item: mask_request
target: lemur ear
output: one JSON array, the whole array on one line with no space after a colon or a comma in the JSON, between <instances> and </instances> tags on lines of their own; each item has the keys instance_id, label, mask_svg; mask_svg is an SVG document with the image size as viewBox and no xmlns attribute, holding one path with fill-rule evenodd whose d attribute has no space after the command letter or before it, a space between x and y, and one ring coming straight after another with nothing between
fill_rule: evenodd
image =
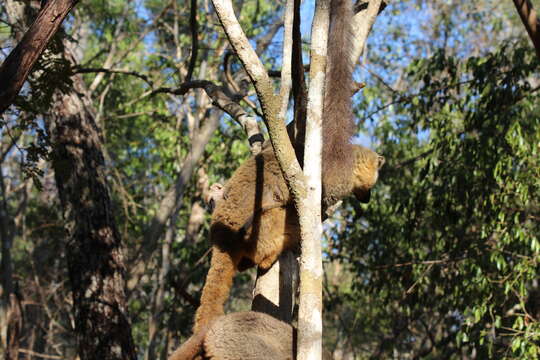
<instances>
[{"instance_id":1,"label":"lemur ear","mask_svg":"<svg viewBox=\"0 0 540 360\"><path fill-rule=\"evenodd\" d=\"M383 156L379 155L378 156L378 169L381 169L385 162L385 158Z\"/></svg>"}]
</instances>

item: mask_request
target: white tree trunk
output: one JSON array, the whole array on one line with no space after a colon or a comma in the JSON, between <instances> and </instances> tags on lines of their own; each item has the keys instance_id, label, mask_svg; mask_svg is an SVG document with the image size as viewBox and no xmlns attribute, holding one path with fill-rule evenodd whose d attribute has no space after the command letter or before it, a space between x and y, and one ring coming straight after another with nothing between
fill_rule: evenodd
<instances>
[{"instance_id":1,"label":"white tree trunk","mask_svg":"<svg viewBox=\"0 0 540 360\"><path fill-rule=\"evenodd\" d=\"M329 23L329 0L317 0L311 35L312 41L311 49L310 78L308 97L305 149L304 154L304 172L307 184L307 193L305 198L300 200L299 212L301 231L300 291L298 322L298 337L297 360L318 360L322 358L322 282L323 276L321 239L322 235L321 196L322 188L321 184L322 122L327 46Z\"/></svg>"}]
</instances>

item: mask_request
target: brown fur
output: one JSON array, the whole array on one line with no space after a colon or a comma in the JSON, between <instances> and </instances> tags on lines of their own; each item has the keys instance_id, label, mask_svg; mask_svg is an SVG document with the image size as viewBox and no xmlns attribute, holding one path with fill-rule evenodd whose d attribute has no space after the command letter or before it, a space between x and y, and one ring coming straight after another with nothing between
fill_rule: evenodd
<instances>
[{"instance_id":1,"label":"brown fur","mask_svg":"<svg viewBox=\"0 0 540 360\"><path fill-rule=\"evenodd\" d=\"M300 232L298 217L283 177L279 169L271 170L278 165L272 151L265 151L257 156L265 160L265 166L257 168L258 160L250 159L241 166L225 186L224 198L218 201L212 217L210 234L213 245L211 264L201 298L201 305L196 313L194 332L209 324L214 318L223 314L223 305L228 297L235 273L256 265L267 270L283 251L294 248L299 244ZM337 193L339 199L353 192L359 200L366 202L369 198L370 190L377 180L379 169L383 162L383 158L371 150L355 144L355 161L354 170L348 179L342 179L342 192ZM252 181L258 178L257 173L269 182L259 191L255 191L258 181Z\"/></svg>"},{"instance_id":2,"label":"brown fur","mask_svg":"<svg viewBox=\"0 0 540 360\"><path fill-rule=\"evenodd\" d=\"M211 265L202 294L201 305L196 313L194 329L195 333L223 313L223 304L227 300L235 273L255 265L265 269L270 267L282 251L298 246L300 235L297 213L292 205L292 200L278 163L271 147L266 146L260 154L249 159L239 167L225 186L222 199L218 201L212 219L210 235L213 246ZM353 84L352 74L353 66L349 53L351 44L352 0L332 0L331 23L329 38L329 58L323 120L323 152L322 159L323 207L327 208L353 192L360 201L368 202L370 191L377 179L378 171L384 160L381 156L364 147L349 143L354 131L350 97Z\"/></svg>"},{"instance_id":3,"label":"brown fur","mask_svg":"<svg viewBox=\"0 0 540 360\"><path fill-rule=\"evenodd\" d=\"M351 56L353 32L352 28L353 4L352 0L331 0L331 19L328 42L328 62L326 74L326 83L322 131L323 136L322 169L323 198L326 206L339 200L344 194L348 194L348 183L343 181L344 176L347 180L355 164L354 151L350 141L355 132L355 125L353 120L351 95L353 94L353 65Z\"/></svg>"},{"instance_id":4,"label":"brown fur","mask_svg":"<svg viewBox=\"0 0 540 360\"><path fill-rule=\"evenodd\" d=\"M292 326L263 313L250 311L229 314L215 319L211 326L193 336L170 356L168 360L193 360L198 359L227 360L244 360L249 359L266 360L291 360L295 358L296 348L296 330ZM327 360L332 358L328 351L323 351L323 359Z\"/></svg>"},{"instance_id":5,"label":"brown fur","mask_svg":"<svg viewBox=\"0 0 540 360\"><path fill-rule=\"evenodd\" d=\"M182 346L175 351L169 356L168 360L200 360L203 350L203 346L206 335L208 331L208 327L191 336Z\"/></svg>"}]
</instances>

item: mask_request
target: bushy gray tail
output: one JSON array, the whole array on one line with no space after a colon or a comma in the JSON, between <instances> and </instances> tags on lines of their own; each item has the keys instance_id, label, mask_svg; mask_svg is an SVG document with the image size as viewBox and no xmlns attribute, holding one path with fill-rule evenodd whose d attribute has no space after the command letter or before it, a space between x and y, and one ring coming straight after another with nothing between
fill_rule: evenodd
<instances>
[{"instance_id":1,"label":"bushy gray tail","mask_svg":"<svg viewBox=\"0 0 540 360\"><path fill-rule=\"evenodd\" d=\"M356 131L352 115L352 107L351 97L353 93L353 81L352 74L354 65L351 58L353 33L352 23L353 9L353 0L331 0L330 28L328 42L328 62L326 74L326 85L323 116L323 187L330 192L333 184L342 184L344 176L343 171L352 171L354 164L354 158L350 140Z\"/></svg>"}]
</instances>

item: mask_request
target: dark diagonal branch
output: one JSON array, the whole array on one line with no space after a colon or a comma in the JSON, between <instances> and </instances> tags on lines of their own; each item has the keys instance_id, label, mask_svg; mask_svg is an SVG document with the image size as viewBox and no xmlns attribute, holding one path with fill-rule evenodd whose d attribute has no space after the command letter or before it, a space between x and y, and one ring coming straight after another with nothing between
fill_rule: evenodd
<instances>
[{"instance_id":1,"label":"dark diagonal branch","mask_svg":"<svg viewBox=\"0 0 540 360\"><path fill-rule=\"evenodd\" d=\"M52 37L57 31L61 25L64 19L78 0L48 0L39 13L36 19L25 34L20 42L8 56L0 67L0 115L11 105L31 71L34 65Z\"/></svg>"},{"instance_id":2,"label":"dark diagonal branch","mask_svg":"<svg viewBox=\"0 0 540 360\"><path fill-rule=\"evenodd\" d=\"M530 0L513 0L514 3L520 17L524 25L535 48L538 57L540 60L540 22Z\"/></svg>"}]
</instances>

